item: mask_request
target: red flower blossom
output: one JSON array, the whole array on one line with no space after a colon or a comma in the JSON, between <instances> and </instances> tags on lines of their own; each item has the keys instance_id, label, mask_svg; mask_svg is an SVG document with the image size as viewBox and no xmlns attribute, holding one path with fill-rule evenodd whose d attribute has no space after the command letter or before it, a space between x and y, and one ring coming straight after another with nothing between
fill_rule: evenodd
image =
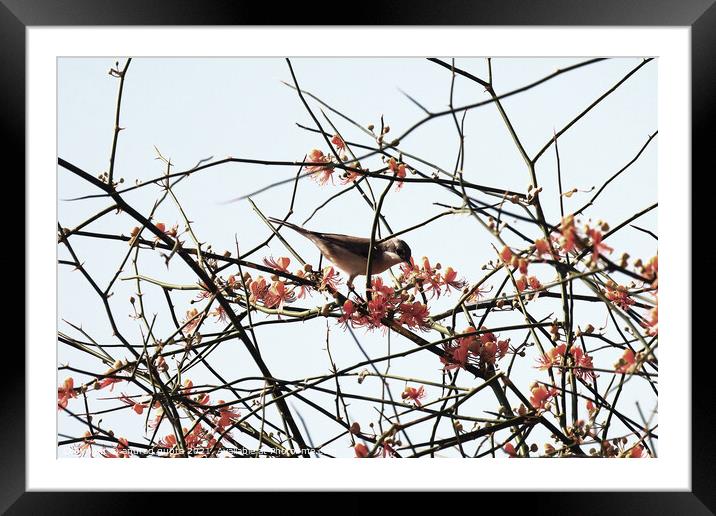
<instances>
[{"instance_id":1,"label":"red flower blossom","mask_svg":"<svg viewBox=\"0 0 716 516\"><path fill-rule=\"evenodd\" d=\"M346 149L346 145L342 138L338 135L336 133L331 140L331 142L338 150L343 151Z\"/></svg>"},{"instance_id":2,"label":"red flower blossom","mask_svg":"<svg viewBox=\"0 0 716 516\"><path fill-rule=\"evenodd\" d=\"M113 451L107 450L103 450L100 452L104 457L109 458L130 458L131 456L127 439L123 438L119 438L118 442Z\"/></svg>"},{"instance_id":3,"label":"red flower blossom","mask_svg":"<svg viewBox=\"0 0 716 516\"><path fill-rule=\"evenodd\" d=\"M294 291L297 299L304 299L307 295L310 295L310 287L304 284L300 284L294 287ZM300 269L295 272L295 275L301 278L305 278L306 274L303 269Z\"/></svg>"},{"instance_id":4,"label":"red flower blossom","mask_svg":"<svg viewBox=\"0 0 716 516\"><path fill-rule=\"evenodd\" d=\"M356 311L354 302L350 300L346 300L343 305L342 309L343 315L339 318L338 322L341 324L347 324L347 322L352 320L354 315Z\"/></svg>"},{"instance_id":5,"label":"red flower blossom","mask_svg":"<svg viewBox=\"0 0 716 516\"><path fill-rule=\"evenodd\" d=\"M586 408L590 415L591 416L596 410L596 408L592 400L588 399L587 401L586 399Z\"/></svg>"},{"instance_id":6,"label":"red flower blossom","mask_svg":"<svg viewBox=\"0 0 716 516\"><path fill-rule=\"evenodd\" d=\"M635 370L637 366L636 357L633 351L627 348L622 356L619 360L614 366L616 372L626 374L631 373Z\"/></svg>"},{"instance_id":7,"label":"red flower blossom","mask_svg":"<svg viewBox=\"0 0 716 516\"><path fill-rule=\"evenodd\" d=\"M235 408L224 406L219 409L219 417L216 421L216 423L219 427L224 428L231 425L235 422L240 418L240 414ZM222 405L225 403L224 400L219 400L217 405Z\"/></svg>"},{"instance_id":8,"label":"red flower blossom","mask_svg":"<svg viewBox=\"0 0 716 516\"><path fill-rule=\"evenodd\" d=\"M345 169L340 176L339 180L341 185L345 185L351 183L356 180L363 176L362 174L356 170L361 168L359 163L352 163L347 165L349 167L354 170ZM364 170L368 173L368 168Z\"/></svg>"},{"instance_id":9,"label":"red flower blossom","mask_svg":"<svg viewBox=\"0 0 716 516\"><path fill-rule=\"evenodd\" d=\"M161 448L172 449L177 446L177 441L176 437L172 434L167 434L164 438L158 441L157 445Z\"/></svg>"},{"instance_id":10,"label":"red flower blossom","mask_svg":"<svg viewBox=\"0 0 716 516\"><path fill-rule=\"evenodd\" d=\"M444 274L442 278L442 283L445 287L447 293L450 293L450 287L454 288L457 290L461 290L466 286L467 282L463 279L457 279L457 272L451 267L447 267Z\"/></svg>"},{"instance_id":11,"label":"red flower blossom","mask_svg":"<svg viewBox=\"0 0 716 516\"><path fill-rule=\"evenodd\" d=\"M356 458L368 458L369 456L369 450L367 446L362 443L358 443L354 446L354 450Z\"/></svg>"},{"instance_id":12,"label":"red flower blossom","mask_svg":"<svg viewBox=\"0 0 716 516\"><path fill-rule=\"evenodd\" d=\"M407 169L405 163L398 163L392 156L389 161L389 168L395 175L398 180L396 190L400 190L404 184L403 180L406 176L406 171Z\"/></svg>"},{"instance_id":13,"label":"red flower blossom","mask_svg":"<svg viewBox=\"0 0 716 516\"><path fill-rule=\"evenodd\" d=\"M196 308L192 308L186 312L186 316L184 322L184 329L187 333L191 333L198 325L201 319L201 316Z\"/></svg>"},{"instance_id":14,"label":"red flower blossom","mask_svg":"<svg viewBox=\"0 0 716 516\"><path fill-rule=\"evenodd\" d=\"M509 247L505 246L499 254L499 255L503 262L507 264L512 262L513 254Z\"/></svg>"},{"instance_id":15,"label":"red flower blossom","mask_svg":"<svg viewBox=\"0 0 716 516\"><path fill-rule=\"evenodd\" d=\"M593 362L590 356L586 354L582 348L578 346L573 346L570 351L574 361L574 373L577 378L586 379L595 379L598 375L593 370Z\"/></svg>"},{"instance_id":16,"label":"red flower blossom","mask_svg":"<svg viewBox=\"0 0 716 516\"><path fill-rule=\"evenodd\" d=\"M270 308L276 308L279 310L283 309L284 304L295 301L295 295L292 290L289 290L284 282L280 281L274 281L264 299L264 304Z\"/></svg>"},{"instance_id":17,"label":"red flower blossom","mask_svg":"<svg viewBox=\"0 0 716 516\"><path fill-rule=\"evenodd\" d=\"M382 326L382 320L387 317L389 310L394 307L389 297L384 295L376 295L367 303L368 313L368 322L371 327L376 328Z\"/></svg>"},{"instance_id":18,"label":"red flower blossom","mask_svg":"<svg viewBox=\"0 0 716 516\"><path fill-rule=\"evenodd\" d=\"M115 384L125 380L121 378L104 378L95 384L95 389L100 390L110 385L110 392L112 392ZM110 368L103 374L108 375L114 375L123 365L121 361L116 361L111 368Z\"/></svg>"},{"instance_id":19,"label":"red flower blossom","mask_svg":"<svg viewBox=\"0 0 716 516\"><path fill-rule=\"evenodd\" d=\"M228 320L227 314L223 307L221 306L217 306L215 310L211 312L211 315L215 316L218 320L218 321L226 323Z\"/></svg>"},{"instance_id":20,"label":"red flower blossom","mask_svg":"<svg viewBox=\"0 0 716 516\"><path fill-rule=\"evenodd\" d=\"M613 252L613 248L610 247L602 243L603 236L600 230L587 227L586 230L587 235L591 238L592 246L592 263L596 265L599 259L599 256L604 254Z\"/></svg>"},{"instance_id":21,"label":"red flower blossom","mask_svg":"<svg viewBox=\"0 0 716 516\"><path fill-rule=\"evenodd\" d=\"M576 249L578 242L578 237L574 217L573 215L567 215L562 219L559 230L560 234L559 242L562 249L566 252L572 251Z\"/></svg>"},{"instance_id":22,"label":"red flower blossom","mask_svg":"<svg viewBox=\"0 0 716 516\"><path fill-rule=\"evenodd\" d=\"M418 407L422 406L420 399L423 399L425 396L424 387L420 386L419 388L411 387L406 387L400 397L404 400L412 400Z\"/></svg>"},{"instance_id":23,"label":"red flower blossom","mask_svg":"<svg viewBox=\"0 0 716 516\"><path fill-rule=\"evenodd\" d=\"M592 379L598 376L593 370L593 364L592 359L580 346L573 346L570 350L570 354L573 359L574 374L579 378L585 379L589 378ZM538 364L537 368L541 370L546 370L556 365L565 365L564 357L566 353L566 344L563 343L550 350L537 360Z\"/></svg>"},{"instance_id":24,"label":"red flower blossom","mask_svg":"<svg viewBox=\"0 0 716 516\"><path fill-rule=\"evenodd\" d=\"M168 236L175 238L178 233L178 224L174 224L168 231L165 224L161 222L157 222L155 225L157 229ZM153 241L157 242L161 239L159 237L155 237Z\"/></svg>"},{"instance_id":25,"label":"red flower blossom","mask_svg":"<svg viewBox=\"0 0 716 516\"><path fill-rule=\"evenodd\" d=\"M321 280L319 288L324 289L329 286L334 290L342 283L339 273L335 270L333 266L328 266L323 269L322 274Z\"/></svg>"},{"instance_id":26,"label":"red flower blossom","mask_svg":"<svg viewBox=\"0 0 716 516\"><path fill-rule=\"evenodd\" d=\"M250 296L249 300L251 303L255 303L259 301L263 301L269 291L269 287L264 277L260 276L255 280L251 281L249 285Z\"/></svg>"},{"instance_id":27,"label":"red flower blossom","mask_svg":"<svg viewBox=\"0 0 716 516\"><path fill-rule=\"evenodd\" d=\"M626 457L629 458L642 458L645 456L645 452L643 446L639 444L633 446L627 453Z\"/></svg>"},{"instance_id":28,"label":"red flower blossom","mask_svg":"<svg viewBox=\"0 0 716 516\"><path fill-rule=\"evenodd\" d=\"M518 455L514 447L511 443L507 443L502 446L504 452L511 458L518 458Z\"/></svg>"},{"instance_id":29,"label":"red flower blossom","mask_svg":"<svg viewBox=\"0 0 716 516\"><path fill-rule=\"evenodd\" d=\"M126 394L122 393L119 399L124 403L132 408L135 413L139 415L143 414L144 409L149 407L149 403L140 403L136 402L129 398Z\"/></svg>"},{"instance_id":30,"label":"red flower blossom","mask_svg":"<svg viewBox=\"0 0 716 516\"><path fill-rule=\"evenodd\" d=\"M552 397L556 395L558 391L556 388L552 388L548 389L545 385L539 385L532 388L531 391L532 394L530 398L530 402L535 409L544 409L546 405Z\"/></svg>"},{"instance_id":31,"label":"red flower blossom","mask_svg":"<svg viewBox=\"0 0 716 516\"><path fill-rule=\"evenodd\" d=\"M491 332L485 332L479 335L470 335L468 334L478 331L472 326L466 329L463 333L468 335L459 338L453 342L449 342L443 345L443 348L449 356L447 358L443 357L440 358L445 365L444 369L464 368L470 358L481 364L487 364L494 365L497 360L502 358L506 355L509 348L509 340L498 340L496 335ZM483 332L486 329L482 327Z\"/></svg>"},{"instance_id":32,"label":"red flower blossom","mask_svg":"<svg viewBox=\"0 0 716 516\"><path fill-rule=\"evenodd\" d=\"M314 179L321 185L325 185L329 180L333 182L332 174L333 174L335 168L322 165L324 163L331 163L331 158L318 149L313 149L308 156L308 162L315 164L306 166L307 172L311 174Z\"/></svg>"},{"instance_id":33,"label":"red flower blossom","mask_svg":"<svg viewBox=\"0 0 716 516\"><path fill-rule=\"evenodd\" d=\"M419 302L414 302L412 303L401 303L398 308L399 316L398 321L409 328L422 330L424 331L432 328L428 320L430 315L427 306Z\"/></svg>"},{"instance_id":34,"label":"red flower blossom","mask_svg":"<svg viewBox=\"0 0 716 516\"><path fill-rule=\"evenodd\" d=\"M392 443L386 440L381 443L381 453L383 458L390 457L394 457L396 454L395 450L392 445Z\"/></svg>"},{"instance_id":35,"label":"red flower blossom","mask_svg":"<svg viewBox=\"0 0 716 516\"><path fill-rule=\"evenodd\" d=\"M102 389L108 386L109 384L111 393L113 390L113 385L120 382L125 380L118 378L105 378L98 382L98 389Z\"/></svg>"},{"instance_id":36,"label":"red flower blossom","mask_svg":"<svg viewBox=\"0 0 716 516\"><path fill-rule=\"evenodd\" d=\"M540 281L534 276L529 276L528 279L528 283L529 287L533 290L538 290L542 288L542 285Z\"/></svg>"},{"instance_id":37,"label":"red flower blossom","mask_svg":"<svg viewBox=\"0 0 716 516\"><path fill-rule=\"evenodd\" d=\"M402 274L399 281L403 284L415 281L415 293L419 292L421 288L426 292L437 297L441 295L441 287L446 285L446 292L449 292L449 287L460 288L464 285L464 281L456 279L457 274L450 267L446 273L446 277L449 273L450 286L445 283L445 278L439 273L440 265L433 267L427 257L422 257L422 267L415 264L414 260L411 256L409 264L402 264L400 267Z\"/></svg>"},{"instance_id":38,"label":"red flower blossom","mask_svg":"<svg viewBox=\"0 0 716 516\"><path fill-rule=\"evenodd\" d=\"M554 258L552 250L550 247L549 242L545 239L539 239L535 241L535 248L538 257L542 257L543 255L547 255L550 257Z\"/></svg>"},{"instance_id":39,"label":"red flower blossom","mask_svg":"<svg viewBox=\"0 0 716 516\"><path fill-rule=\"evenodd\" d=\"M604 293L605 297L615 305L625 310L626 310L636 302L629 296L629 293L626 287L622 285L618 285L612 281L606 283L606 289Z\"/></svg>"},{"instance_id":40,"label":"red flower blossom","mask_svg":"<svg viewBox=\"0 0 716 516\"><path fill-rule=\"evenodd\" d=\"M85 431L82 441L72 446L72 451L83 458L86 454L88 450L91 458L93 457L92 446L96 442L92 439L92 435L89 431Z\"/></svg>"},{"instance_id":41,"label":"red flower blossom","mask_svg":"<svg viewBox=\"0 0 716 516\"><path fill-rule=\"evenodd\" d=\"M289 257L281 257L277 260L272 257L262 259L265 265L272 268L283 272L288 273L288 267L291 261Z\"/></svg>"},{"instance_id":42,"label":"red flower blossom","mask_svg":"<svg viewBox=\"0 0 716 516\"><path fill-rule=\"evenodd\" d=\"M199 301L203 299L207 299L211 297L213 295L212 294L209 289L204 282L199 282L198 285L200 287L200 291L195 298L196 301Z\"/></svg>"},{"instance_id":43,"label":"red flower blossom","mask_svg":"<svg viewBox=\"0 0 716 516\"><path fill-rule=\"evenodd\" d=\"M77 397L77 394L74 389L74 382L73 378L69 377L64 380L62 385L58 387L58 400L57 402L58 410L61 408L66 408L69 400Z\"/></svg>"},{"instance_id":44,"label":"red flower blossom","mask_svg":"<svg viewBox=\"0 0 716 516\"><path fill-rule=\"evenodd\" d=\"M647 334L650 336L654 336L658 335L658 303L654 308L650 310L649 315L649 320L641 324L647 329Z\"/></svg>"},{"instance_id":45,"label":"red flower blossom","mask_svg":"<svg viewBox=\"0 0 716 516\"><path fill-rule=\"evenodd\" d=\"M443 369L448 370L460 368L464 368L467 364L470 351L470 346L473 341L468 338L457 339L456 343L449 343L444 346L447 356L441 356L440 360L444 365Z\"/></svg>"}]
</instances>

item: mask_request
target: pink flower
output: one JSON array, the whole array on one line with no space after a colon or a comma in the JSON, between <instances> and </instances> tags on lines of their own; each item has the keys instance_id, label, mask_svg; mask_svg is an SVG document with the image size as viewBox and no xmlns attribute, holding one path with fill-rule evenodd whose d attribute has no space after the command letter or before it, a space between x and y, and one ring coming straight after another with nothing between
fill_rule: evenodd
<instances>
[{"instance_id":1,"label":"pink flower","mask_svg":"<svg viewBox=\"0 0 716 516\"><path fill-rule=\"evenodd\" d=\"M586 231L587 235L591 238L592 244L592 263L595 264L599 261L599 256L604 254L613 252L613 248L610 247L602 243L603 236L601 231L587 227Z\"/></svg>"},{"instance_id":2,"label":"pink flower","mask_svg":"<svg viewBox=\"0 0 716 516\"><path fill-rule=\"evenodd\" d=\"M110 385L110 392L112 392L115 384L126 380L119 378L104 378L97 383L96 389L100 390ZM114 374L115 370L111 368L104 374L109 375Z\"/></svg>"},{"instance_id":3,"label":"pink flower","mask_svg":"<svg viewBox=\"0 0 716 516\"><path fill-rule=\"evenodd\" d=\"M105 449L100 452L104 457L109 458L130 458L131 454L129 451L129 447L127 439L123 438L119 438L117 444L114 449L114 452Z\"/></svg>"},{"instance_id":4,"label":"pink flower","mask_svg":"<svg viewBox=\"0 0 716 516\"><path fill-rule=\"evenodd\" d=\"M561 235L559 242L564 252L568 252L576 249L578 242L578 237L574 217L573 215L567 215L562 219L559 230Z\"/></svg>"},{"instance_id":5,"label":"pink flower","mask_svg":"<svg viewBox=\"0 0 716 516\"><path fill-rule=\"evenodd\" d=\"M331 287L334 291L342 282L339 273L335 270L333 266L329 266L324 268L322 272L322 276L319 289L324 289L327 287Z\"/></svg>"},{"instance_id":6,"label":"pink flower","mask_svg":"<svg viewBox=\"0 0 716 516\"><path fill-rule=\"evenodd\" d=\"M639 444L637 444L629 450L626 456L628 458L643 458L645 455L643 446Z\"/></svg>"},{"instance_id":7,"label":"pink flower","mask_svg":"<svg viewBox=\"0 0 716 516\"><path fill-rule=\"evenodd\" d=\"M224 428L230 426L240 418L240 414L238 411L231 407L224 406L219 409L219 417L216 421L216 423L219 427ZM217 405L222 405L225 403L224 400L219 400Z\"/></svg>"},{"instance_id":8,"label":"pink flower","mask_svg":"<svg viewBox=\"0 0 716 516\"><path fill-rule=\"evenodd\" d=\"M201 316L196 308L192 308L186 312L186 316L184 322L184 329L187 333L191 333L198 325L201 319Z\"/></svg>"},{"instance_id":9,"label":"pink flower","mask_svg":"<svg viewBox=\"0 0 716 516\"><path fill-rule=\"evenodd\" d=\"M260 276L255 280L251 281L249 285L250 296L249 300L251 303L255 303L259 301L263 301L267 294L269 289L269 287L264 277Z\"/></svg>"},{"instance_id":10,"label":"pink flower","mask_svg":"<svg viewBox=\"0 0 716 516\"><path fill-rule=\"evenodd\" d=\"M354 446L354 450L356 458L368 458L369 456L369 451L368 447L364 444L363 443L359 443Z\"/></svg>"},{"instance_id":11,"label":"pink flower","mask_svg":"<svg viewBox=\"0 0 716 516\"><path fill-rule=\"evenodd\" d=\"M66 408L69 400L77 397L77 394L74 389L74 383L73 378L69 377L64 380L62 385L58 387L58 403L57 401L58 410L61 408Z\"/></svg>"},{"instance_id":12,"label":"pink flower","mask_svg":"<svg viewBox=\"0 0 716 516\"><path fill-rule=\"evenodd\" d=\"M307 172L311 174L314 179L321 185L325 185L329 180L333 182L332 175L334 171L333 167L324 166L323 163L331 163L331 158L318 149L314 149L308 154L308 162L315 164L306 166Z\"/></svg>"},{"instance_id":13,"label":"pink flower","mask_svg":"<svg viewBox=\"0 0 716 516\"><path fill-rule=\"evenodd\" d=\"M503 262L507 264L511 263L513 255L512 251L509 247L505 246L499 254L499 255Z\"/></svg>"},{"instance_id":14,"label":"pink flower","mask_svg":"<svg viewBox=\"0 0 716 516\"><path fill-rule=\"evenodd\" d=\"M606 289L604 294L606 298L616 305L624 310L626 310L636 302L630 298L629 293L626 287L622 285L618 285L612 281L606 283Z\"/></svg>"},{"instance_id":15,"label":"pink flower","mask_svg":"<svg viewBox=\"0 0 716 516\"><path fill-rule=\"evenodd\" d=\"M158 447L163 448L172 449L177 446L177 441L176 437L172 434L168 434L157 443Z\"/></svg>"},{"instance_id":16,"label":"pink flower","mask_svg":"<svg viewBox=\"0 0 716 516\"><path fill-rule=\"evenodd\" d=\"M504 452L511 458L518 458L518 455L514 447L511 443L507 443L502 446Z\"/></svg>"},{"instance_id":17,"label":"pink flower","mask_svg":"<svg viewBox=\"0 0 716 516\"><path fill-rule=\"evenodd\" d=\"M425 396L424 387L420 386L417 390L415 387L406 387L402 394L401 393L401 398L405 400L412 400L418 407L422 406L420 399L423 399Z\"/></svg>"},{"instance_id":18,"label":"pink flower","mask_svg":"<svg viewBox=\"0 0 716 516\"><path fill-rule=\"evenodd\" d=\"M291 261L289 257L282 257L275 261L272 256L268 258L264 258L263 261L267 266L282 272L288 273L288 267Z\"/></svg>"},{"instance_id":19,"label":"pink flower","mask_svg":"<svg viewBox=\"0 0 716 516\"><path fill-rule=\"evenodd\" d=\"M398 321L405 326L414 329L427 330L431 327L428 319L430 315L427 306L419 302L414 302L412 303L401 303L398 308L399 316Z\"/></svg>"},{"instance_id":20,"label":"pink flower","mask_svg":"<svg viewBox=\"0 0 716 516\"><path fill-rule=\"evenodd\" d=\"M398 163L392 156L389 161L389 168L395 175L398 180L396 190L400 190L404 184L403 180L406 176L406 165L403 163Z\"/></svg>"},{"instance_id":21,"label":"pink flower","mask_svg":"<svg viewBox=\"0 0 716 516\"><path fill-rule=\"evenodd\" d=\"M338 135L336 133L331 140L331 142L338 150L343 151L346 149L346 145L342 138Z\"/></svg>"},{"instance_id":22,"label":"pink flower","mask_svg":"<svg viewBox=\"0 0 716 516\"><path fill-rule=\"evenodd\" d=\"M310 292L310 286L303 284L299 284L294 287L294 291L296 294L297 299L304 299ZM302 269L300 269L295 272L295 276L301 278L305 278L307 273Z\"/></svg>"},{"instance_id":23,"label":"pink flower","mask_svg":"<svg viewBox=\"0 0 716 516\"><path fill-rule=\"evenodd\" d=\"M356 180L362 177L362 174L356 170L361 168L358 163L353 163L346 165L353 170L344 170L339 179L341 185L345 185L351 183ZM368 173L368 168L364 170Z\"/></svg>"},{"instance_id":24,"label":"pink flower","mask_svg":"<svg viewBox=\"0 0 716 516\"><path fill-rule=\"evenodd\" d=\"M571 347L570 353L573 358L575 366L574 373L576 377L583 379L595 379L598 375L593 370L593 362L591 357L585 353L583 349L578 346Z\"/></svg>"},{"instance_id":25,"label":"pink flower","mask_svg":"<svg viewBox=\"0 0 716 516\"><path fill-rule=\"evenodd\" d=\"M264 302L267 307L272 308L283 309L284 304L295 301L295 295L292 290L289 290L284 282L280 281L275 281L265 296Z\"/></svg>"},{"instance_id":26,"label":"pink flower","mask_svg":"<svg viewBox=\"0 0 716 516\"><path fill-rule=\"evenodd\" d=\"M545 239L539 239L535 241L535 247L538 257L542 257L543 255L547 255L550 257L554 258L553 254L548 241Z\"/></svg>"},{"instance_id":27,"label":"pink flower","mask_svg":"<svg viewBox=\"0 0 716 516\"><path fill-rule=\"evenodd\" d=\"M621 373L626 374L631 373L635 370L637 365L635 356L634 352L630 349L626 349L624 353L617 363L614 365L615 371Z\"/></svg>"},{"instance_id":28,"label":"pink flower","mask_svg":"<svg viewBox=\"0 0 716 516\"><path fill-rule=\"evenodd\" d=\"M539 385L532 388L531 391L532 394L530 398L530 402L535 409L544 409L546 405L551 398L557 394L557 388L552 388L548 389L543 385Z\"/></svg>"},{"instance_id":29,"label":"pink flower","mask_svg":"<svg viewBox=\"0 0 716 516\"><path fill-rule=\"evenodd\" d=\"M444 349L446 356L441 356L440 360L444 365L443 369L448 370L459 368L464 368L467 364L471 346L478 342L476 338L470 336L458 339L445 344ZM470 327L466 330L470 330L474 331L474 328Z\"/></svg>"},{"instance_id":30,"label":"pink flower","mask_svg":"<svg viewBox=\"0 0 716 516\"><path fill-rule=\"evenodd\" d=\"M227 313L226 312L222 306L218 306L215 310L211 312L211 315L215 316L220 322L224 322L224 323L228 321Z\"/></svg>"},{"instance_id":31,"label":"pink flower","mask_svg":"<svg viewBox=\"0 0 716 516\"><path fill-rule=\"evenodd\" d=\"M442 278L442 283L445 287L447 293L450 293L450 287L454 288L457 290L461 290L466 286L467 282L463 279L457 279L457 272L451 267L447 267L444 274Z\"/></svg>"},{"instance_id":32,"label":"pink flower","mask_svg":"<svg viewBox=\"0 0 716 516\"><path fill-rule=\"evenodd\" d=\"M129 405L136 414L140 415L143 413L144 409L149 407L149 403L140 403L136 402L129 398L126 394L122 393L119 399L127 405Z\"/></svg>"},{"instance_id":33,"label":"pink flower","mask_svg":"<svg viewBox=\"0 0 716 516\"><path fill-rule=\"evenodd\" d=\"M88 450L91 458L93 457L92 446L96 442L92 439L92 435L89 431L85 431L82 441L72 446L72 451L83 458L86 454Z\"/></svg>"},{"instance_id":34,"label":"pink flower","mask_svg":"<svg viewBox=\"0 0 716 516\"><path fill-rule=\"evenodd\" d=\"M658 335L658 303L649 313L650 316L649 321L645 322L644 325L647 329L647 335L654 336Z\"/></svg>"}]
</instances>

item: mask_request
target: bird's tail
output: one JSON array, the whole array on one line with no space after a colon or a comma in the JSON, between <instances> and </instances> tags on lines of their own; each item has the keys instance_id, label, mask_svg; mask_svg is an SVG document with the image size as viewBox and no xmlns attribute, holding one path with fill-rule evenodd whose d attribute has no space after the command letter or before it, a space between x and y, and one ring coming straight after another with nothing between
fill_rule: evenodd
<instances>
[{"instance_id":1,"label":"bird's tail","mask_svg":"<svg viewBox=\"0 0 716 516\"><path fill-rule=\"evenodd\" d=\"M309 233L309 231L294 224L274 217L268 216L268 220L280 226L285 226L290 228L302 234Z\"/></svg>"}]
</instances>

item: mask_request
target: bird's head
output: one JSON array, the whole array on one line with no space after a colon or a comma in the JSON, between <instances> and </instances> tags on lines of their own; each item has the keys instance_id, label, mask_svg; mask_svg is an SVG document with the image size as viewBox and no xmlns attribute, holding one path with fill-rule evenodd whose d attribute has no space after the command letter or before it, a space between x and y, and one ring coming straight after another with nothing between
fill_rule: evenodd
<instances>
[{"instance_id":1,"label":"bird's head","mask_svg":"<svg viewBox=\"0 0 716 516\"><path fill-rule=\"evenodd\" d=\"M411 257L411 249L405 241L395 238L381 244L382 249L386 254L386 255L397 263L405 262L409 264Z\"/></svg>"}]
</instances>

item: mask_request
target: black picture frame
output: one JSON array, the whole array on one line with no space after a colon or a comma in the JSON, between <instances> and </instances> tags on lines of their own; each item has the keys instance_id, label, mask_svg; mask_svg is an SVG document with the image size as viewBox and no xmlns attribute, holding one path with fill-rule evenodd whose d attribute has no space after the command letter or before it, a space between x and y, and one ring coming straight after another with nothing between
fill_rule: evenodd
<instances>
[{"instance_id":1,"label":"black picture frame","mask_svg":"<svg viewBox=\"0 0 716 516\"><path fill-rule=\"evenodd\" d=\"M0 90L4 99L2 119L6 179L16 179L16 189L24 188L25 89L26 27L31 26L92 25L257 25L316 24L316 13L333 13L333 24L427 25L691 26L692 118L692 173L683 177L693 183L713 167L711 129L716 103L716 0L575 0L403 1L351 9L339 17L336 4L247 2L243 1L127 0L118 3L105 0L0 0ZM684 338L692 347L692 405L691 492L514 493L491 501L514 510L529 510L531 514L715 514L716 500L715 450L712 410L714 386L710 383L715 349L711 339L698 339L694 322L706 320L698 311L712 309L708 301L700 302L693 297L683 301L692 305L692 326L684 330ZM0 401L0 455L3 473L0 482L0 510L13 514L63 514L70 513L117 514L149 507L136 493L25 492L25 352L18 339L5 338L5 359L17 367L3 368ZM709 258L705 242L711 240L706 216L698 217L693 208L706 205L707 187L692 192L692 226L684 229L700 247L693 248L693 271L708 274L716 260ZM160 498L164 511L169 512L171 504L185 501L178 495ZM479 510L487 510L486 493L479 496ZM340 506L353 506L344 499Z\"/></svg>"}]
</instances>

